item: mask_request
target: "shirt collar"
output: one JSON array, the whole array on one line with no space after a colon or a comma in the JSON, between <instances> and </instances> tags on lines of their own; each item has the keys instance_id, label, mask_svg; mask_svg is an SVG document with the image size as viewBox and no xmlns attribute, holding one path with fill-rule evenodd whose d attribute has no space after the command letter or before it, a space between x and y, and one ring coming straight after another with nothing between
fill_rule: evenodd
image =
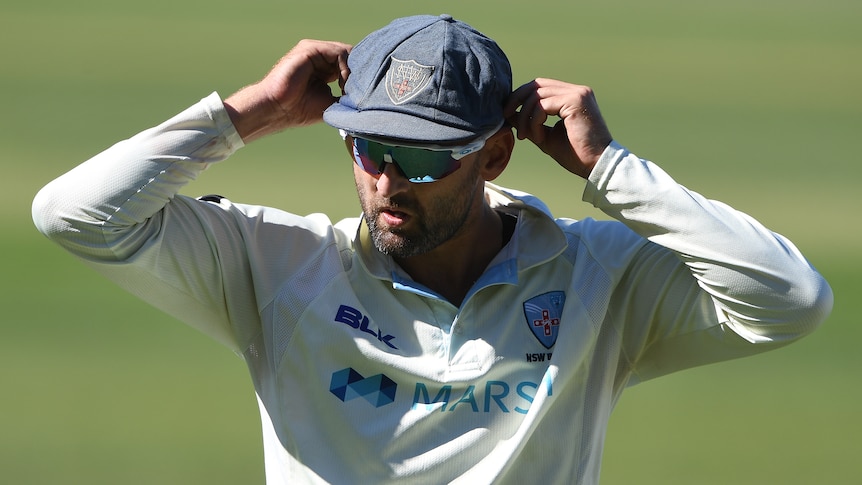
<instances>
[{"instance_id":1,"label":"shirt collar","mask_svg":"<svg viewBox=\"0 0 862 485\"><path fill-rule=\"evenodd\" d=\"M515 215L518 219L515 231L507 245L497 254L465 299L479 289L496 284L517 284L519 272L550 260L562 253L567 247L566 237L556 224L548 207L539 199L529 194L505 188L486 182L485 197L493 209ZM372 242L369 229L363 217L359 224L354 242L357 254L362 265L374 277L392 282L395 289L411 291L426 296L436 296L427 288L414 282L395 262L392 258L379 252Z\"/></svg>"}]
</instances>

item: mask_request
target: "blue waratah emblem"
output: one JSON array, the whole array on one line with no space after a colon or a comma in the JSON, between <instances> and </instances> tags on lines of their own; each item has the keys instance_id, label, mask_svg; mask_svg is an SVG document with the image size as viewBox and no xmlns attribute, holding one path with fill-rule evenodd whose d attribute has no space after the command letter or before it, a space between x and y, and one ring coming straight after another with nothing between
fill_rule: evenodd
<instances>
[{"instance_id":1,"label":"blue waratah emblem","mask_svg":"<svg viewBox=\"0 0 862 485\"><path fill-rule=\"evenodd\" d=\"M539 295L528 300L523 304L526 321L532 332L544 347L548 349L554 346L559 332L560 320L565 301L565 293L561 291L554 291Z\"/></svg>"},{"instance_id":2,"label":"blue waratah emblem","mask_svg":"<svg viewBox=\"0 0 862 485\"><path fill-rule=\"evenodd\" d=\"M333 373L330 385L330 392L344 402L361 397L377 408L394 402L397 385L393 380L383 374L379 374L366 378L350 367Z\"/></svg>"},{"instance_id":3,"label":"blue waratah emblem","mask_svg":"<svg viewBox=\"0 0 862 485\"><path fill-rule=\"evenodd\" d=\"M404 103L415 96L429 85L434 70L433 66L422 65L413 60L404 61L392 57L390 66L386 74L386 91L391 101L396 105Z\"/></svg>"}]
</instances>

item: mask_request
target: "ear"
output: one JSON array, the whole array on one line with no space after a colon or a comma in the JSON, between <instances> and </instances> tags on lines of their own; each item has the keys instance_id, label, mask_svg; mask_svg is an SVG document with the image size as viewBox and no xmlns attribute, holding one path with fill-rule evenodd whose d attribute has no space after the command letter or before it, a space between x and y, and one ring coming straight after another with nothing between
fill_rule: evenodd
<instances>
[{"instance_id":1,"label":"ear","mask_svg":"<svg viewBox=\"0 0 862 485\"><path fill-rule=\"evenodd\" d=\"M481 164L480 173L485 181L491 181L497 178L501 174L508 164L514 147L515 139L511 127L504 125L500 130L487 140L483 149L478 152L480 156L479 164Z\"/></svg>"}]
</instances>

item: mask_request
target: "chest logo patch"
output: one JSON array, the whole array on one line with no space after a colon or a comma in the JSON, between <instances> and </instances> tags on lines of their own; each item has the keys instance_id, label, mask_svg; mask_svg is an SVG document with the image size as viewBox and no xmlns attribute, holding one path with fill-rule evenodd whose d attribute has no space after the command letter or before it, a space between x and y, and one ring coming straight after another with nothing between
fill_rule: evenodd
<instances>
[{"instance_id":1,"label":"chest logo patch","mask_svg":"<svg viewBox=\"0 0 862 485\"><path fill-rule=\"evenodd\" d=\"M534 335L545 348L549 349L553 347L557 339L559 331L561 316L565 301L565 293L561 291L553 291L533 297L523 303L523 307L527 325L531 330Z\"/></svg>"}]
</instances>

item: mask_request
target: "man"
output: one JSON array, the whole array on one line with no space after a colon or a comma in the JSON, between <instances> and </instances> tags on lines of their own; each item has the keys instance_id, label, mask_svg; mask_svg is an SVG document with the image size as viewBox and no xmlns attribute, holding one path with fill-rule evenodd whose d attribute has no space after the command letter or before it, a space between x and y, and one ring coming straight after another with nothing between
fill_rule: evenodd
<instances>
[{"instance_id":1,"label":"man","mask_svg":"<svg viewBox=\"0 0 862 485\"><path fill-rule=\"evenodd\" d=\"M653 163L639 159L611 138L590 88L541 78L512 91L509 62L494 41L446 15L400 18L352 47L336 42L301 41L262 80L223 100L214 94L162 124L114 146L46 186L34 202L34 220L41 231L123 287L224 343L244 358L254 383L262 415L267 483L449 483L597 483L602 445L610 412L625 386L681 369L776 348L809 333L827 317L832 305L831 289L789 241L742 214L679 186ZM323 215L299 216L275 209L238 204L216 196L195 200L176 193L200 171L260 137L322 120L340 130L353 167L363 217L332 223ZM555 219L537 198L490 184L506 168L515 143L528 138L569 172L588 179L583 198L620 222ZM327 84L338 80L345 94L336 99Z\"/></svg>"}]
</instances>

